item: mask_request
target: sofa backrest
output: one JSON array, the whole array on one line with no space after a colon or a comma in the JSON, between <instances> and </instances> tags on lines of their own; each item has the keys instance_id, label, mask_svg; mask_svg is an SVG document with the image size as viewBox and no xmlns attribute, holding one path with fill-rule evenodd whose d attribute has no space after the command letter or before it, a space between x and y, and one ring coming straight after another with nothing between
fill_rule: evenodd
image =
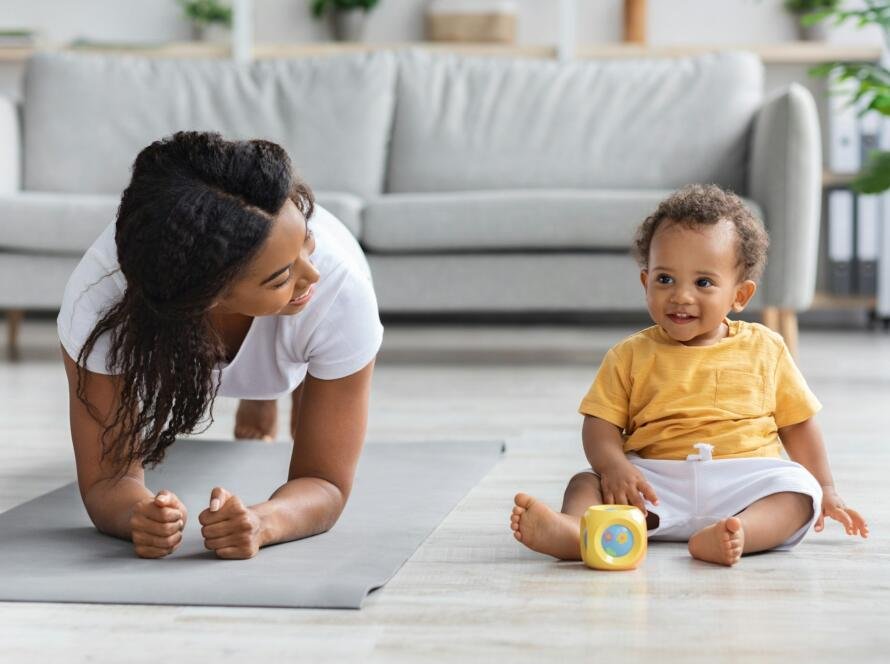
<instances>
[{"instance_id":1,"label":"sofa backrest","mask_svg":"<svg viewBox=\"0 0 890 664\"><path fill-rule=\"evenodd\" d=\"M763 71L759 59L751 53L726 53L687 58L558 62L517 59L468 57L408 50L399 54L399 77L386 189L390 192L421 192L494 189L545 188L671 189L692 182L713 182L744 194L747 141L754 113L763 98Z\"/></svg>"},{"instance_id":2,"label":"sofa backrest","mask_svg":"<svg viewBox=\"0 0 890 664\"><path fill-rule=\"evenodd\" d=\"M381 192L394 100L396 64L391 52L293 60L259 61L245 65L219 60L167 60L86 54L58 53L37 55L27 64L24 95L24 188L31 190L119 194L128 182L130 168L139 150L153 141L178 130L216 130L228 138L262 138L278 142L289 152L296 170L313 188L371 196Z\"/></svg>"}]
</instances>

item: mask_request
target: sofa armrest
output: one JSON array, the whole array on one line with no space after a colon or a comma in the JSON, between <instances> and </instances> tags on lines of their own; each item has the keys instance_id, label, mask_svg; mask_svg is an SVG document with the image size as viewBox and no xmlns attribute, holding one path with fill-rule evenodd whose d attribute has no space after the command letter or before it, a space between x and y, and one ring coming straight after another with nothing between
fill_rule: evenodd
<instances>
[{"instance_id":1,"label":"sofa armrest","mask_svg":"<svg viewBox=\"0 0 890 664\"><path fill-rule=\"evenodd\" d=\"M770 235L769 259L761 285L763 305L804 311L811 303L815 288L819 238L822 177L821 138L816 106L810 91L798 84L793 84L784 91L766 100L756 116L751 141L748 177L749 195L764 211L765 223Z\"/></svg>"},{"instance_id":2,"label":"sofa armrest","mask_svg":"<svg viewBox=\"0 0 890 664\"><path fill-rule=\"evenodd\" d=\"M0 193L11 193L19 190L21 185L21 135L18 108L14 100L4 96L0 95Z\"/></svg>"}]
</instances>

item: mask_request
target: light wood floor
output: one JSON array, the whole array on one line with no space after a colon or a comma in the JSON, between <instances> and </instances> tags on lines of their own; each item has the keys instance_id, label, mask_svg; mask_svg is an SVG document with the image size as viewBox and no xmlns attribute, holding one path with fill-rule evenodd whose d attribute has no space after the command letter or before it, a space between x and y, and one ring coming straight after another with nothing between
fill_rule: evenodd
<instances>
[{"instance_id":1,"label":"light wood floor","mask_svg":"<svg viewBox=\"0 0 890 664\"><path fill-rule=\"evenodd\" d=\"M489 476L474 489L384 588L368 597L362 611L342 611L0 603L0 662L121 662L436 661L643 661L890 661L890 510L887 490L890 461L890 335L878 333L802 331L801 367L826 408L820 418L828 439L835 474L843 496L867 515L874 535L867 541L852 541L833 523L825 534L811 535L796 551L748 557L731 570L690 560L683 545L654 544L642 569L631 572L597 572L528 552L513 540L507 524L513 493L524 489L558 506L565 480L583 464L575 409L606 348L632 330L612 327L517 328L439 327L428 329L390 325L376 376L368 440L437 441L444 439L504 438L509 452ZM24 360L16 365L0 360L0 512L73 479L73 465L68 438L66 389L51 322L28 322L23 335ZM208 437L228 437L232 428L234 401L220 400Z\"/></svg>"}]
</instances>

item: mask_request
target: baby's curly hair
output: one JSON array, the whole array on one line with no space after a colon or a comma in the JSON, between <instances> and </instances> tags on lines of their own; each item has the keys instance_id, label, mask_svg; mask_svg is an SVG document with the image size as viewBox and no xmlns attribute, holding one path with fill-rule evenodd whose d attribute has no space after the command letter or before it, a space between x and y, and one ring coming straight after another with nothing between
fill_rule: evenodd
<instances>
[{"instance_id":1,"label":"baby's curly hair","mask_svg":"<svg viewBox=\"0 0 890 664\"><path fill-rule=\"evenodd\" d=\"M767 233L760 221L755 217L738 196L715 185L692 184L680 189L659 203L655 212L646 218L637 230L633 246L633 253L641 269L647 269L650 246L657 229L665 222L681 224L690 228L714 225L725 219L734 225L739 240L737 261L742 280L759 280L766 263L769 240Z\"/></svg>"}]
</instances>

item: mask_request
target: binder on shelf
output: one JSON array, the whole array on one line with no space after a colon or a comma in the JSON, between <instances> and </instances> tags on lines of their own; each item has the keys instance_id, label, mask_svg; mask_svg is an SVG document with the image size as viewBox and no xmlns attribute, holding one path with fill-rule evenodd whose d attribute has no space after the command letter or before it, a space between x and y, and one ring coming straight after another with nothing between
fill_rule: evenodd
<instances>
[{"instance_id":1,"label":"binder on shelf","mask_svg":"<svg viewBox=\"0 0 890 664\"><path fill-rule=\"evenodd\" d=\"M857 293L864 295L872 295L876 294L877 276L877 267L879 254L880 214L880 195L858 195L857 200L856 225L856 258L855 263L857 271L856 278Z\"/></svg>"},{"instance_id":2,"label":"binder on shelf","mask_svg":"<svg viewBox=\"0 0 890 664\"><path fill-rule=\"evenodd\" d=\"M841 82L833 75L829 80L828 113L828 165L831 172L842 174L858 173L861 163L861 147L859 122L857 109L849 100L853 97L851 82Z\"/></svg>"},{"instance_id":3,"label":"binder on shelf","mask_svg":"<svg viewBox=\"0 0 890 664\"><path fill-rule=\"evenodd\" d=\"M839 295L848 295L853 293L853 265L854 247L853 243L854 229L854 193L848 190L835 190L828 193L828 239L829 285L830 292Z\"/></svg>"},{"instance_id":4,"label":"binder on shelf","mask_svg":"<svg viewBox=\"0 0 890 664\"><path fill-rule=\"evenodd\" d=\"M876 299L875 309L878 316L884 318L890 318L890 192L886 192L877 196L881 199L881 224L879 230L879 256L877 268Z\"/></svg>"},{"instance_id":5,"label":"binder on shelf","mask_svg":"<svg viewBox=\"0 0 890 664\"><path fill-rule=\"evenodd\" d=\"M878 237L879 246L876 287L876 312L879 317L890 318L890 190L878 195L881 200L881 214ZM890 151L890 118L883 117L878 147L882 150Z\"/></svg>"}]
</instances>

